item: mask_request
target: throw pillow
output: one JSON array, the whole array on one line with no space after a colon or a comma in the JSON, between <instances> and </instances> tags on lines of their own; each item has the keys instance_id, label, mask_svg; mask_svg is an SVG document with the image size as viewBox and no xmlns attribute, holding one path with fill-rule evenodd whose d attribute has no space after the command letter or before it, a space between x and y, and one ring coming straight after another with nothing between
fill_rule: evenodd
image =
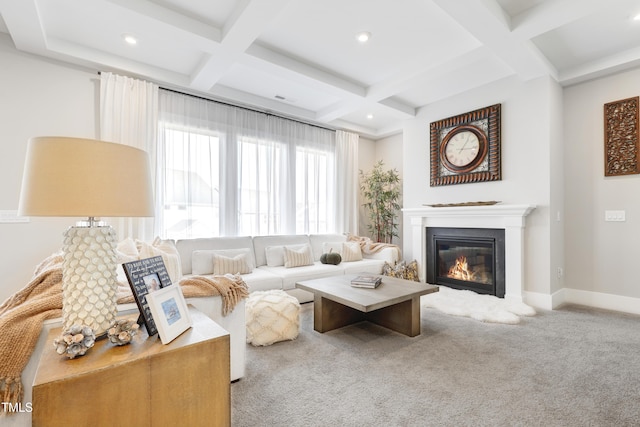
<instances>
[{"instance_id":1,"label":"throw pillow","mask_svg":"<svg viewBox=\"0 0 640 427\"><path fill-rule=\"evenodd\" d=\"M192 252L192 274L197 275L204 275L213 274L213 256L214 250L196 250Z\"/></svg>"},{"instance_id":2,"label":"throw pillow","mask_svg":"<svg viewBox=\"0 0 640 427\"><path fill-rule=\"evenodd\" d=\"M265 254L267 266L271 267L284 266L284 246L267 246L265 249Z\"/></svg>"},{"instance_id":3,"label":"throw pillow","mask_svg":"<svg viewBox=\"0 0 640 427\"><path fill-rule=\"evenodd\" d=\"M252 273L248 263L246 254L239 254L233 257L228 257L214 252L213 257L213 274L219 275L230 274L243 274Z\"/></svg>"},{"instance_id":4,"label":"throw pillow","mask_svg":"<svg viewBox=\"0 0 640 427\"><path fill-rule=\"evenodd\" d=\"M309 245L305 245L301 248L297 248L292 246L284 246L284 264L285 268L299 267L313 264L313 258L311 254L311 249Z\"/></svg>"},{"instance_id":5,"label":"throw pillow","mask_svg":"<svg viewBox=\"0 0 640 427\"><path fill-rule=\"evenodd\" d=\"M285 265L285 261L284 246L267 246L265 249L265 255L267 266L272 267L282 266ZM296 245L287 245L287 247L294 250L298 250L309 246L309 251L311 251L309 244L298 244Z\"/></svg>"},{"instance_id":6,"label":"throw pillow","mask_svg":"<svg viewBox=\"0 0 640 427\"><path fill-rule=\"evenodd\" d=\"M361 248L359 243L355 242L344 242L342 245L342 252L341 254L343 262L348 262L359 261L363 259Z\"/></svg>"},{"instance_id":7,"label":"throw pillow","mask_svg":"<svg viewBox=\"0 0 640 427\"><path fill-rule=\"evenodd\" d=\"M403 278L407 280L417 281L416 282L420 281L418 273L418 265L417 260L415 260L411 262L406 266Z\"/></svg>"},{"instance_id":8,"label":"throw pillow","mask_svg":"<svg viewBox=\"0 0 640 427\"><path fill-rule=\"evenodd\" d=\"M252 254L250 248L242 248L238 249L210 250L197 250L192 252L192 274L197 275L219 274L214 271L214 255L219 255L230 258L234 258L238 255L244 255L248 269L247 273L250 273L255 267ZM230 274L238 274L237 270Z\"/></svg>"},{"instance_id":9,"label":"throw pillow","mask_svg":"<svg viewBox=\"0 0 640 427\"><path fill-rule=\"evenodd\" d=\"M404 261L397 262L393 267L386 260L383 266L382 274L391 277L401 278L406 280L419 281L417 259L408 264Z\"/></svg>"},{"instance_id":10,"label":"throw pillow","mask_svg":"<svg viewBox=\"0 0 640 427\"><path fill-rule=\"evenodd\" d=\"M181 265L179 254L173 240L163 240L157 237L151 244L141 241L135 241L138 248L140 259L148 258L156 256L162 256L167 272L169 275L172 283L178 283L182 276Z\"/></svg>"}]
</instances>

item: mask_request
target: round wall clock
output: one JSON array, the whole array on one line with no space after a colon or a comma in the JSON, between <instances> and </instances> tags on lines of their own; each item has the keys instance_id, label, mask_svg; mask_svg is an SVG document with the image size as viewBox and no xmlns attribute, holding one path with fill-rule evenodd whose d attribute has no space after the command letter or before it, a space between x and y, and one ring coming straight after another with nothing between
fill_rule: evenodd
<instances>
[{"instance_id":1,"label":"round wall clock","mask_svg":"<svg viewBox=\"0 0 640 427\"><path fill-rule=\"evenodd\" d=\"M440 148L440 155L443 166L452 172L468 172L476 168L483 161L487 154L487 146L486 135L478 128L472 125L462 125L454 128L448 133L441 143Z\"/></svg>"},{"instance_id":2,"label":"round wall clock","mask_svg":"<svg viewBox=\"0 0 640 427\"><path fill-rule=\"evenodd\" d=\"M497 104L487 107L430 123L430 185L435 186L501 180L500 143L501 105Z\"/></svg>"}]
</instances>

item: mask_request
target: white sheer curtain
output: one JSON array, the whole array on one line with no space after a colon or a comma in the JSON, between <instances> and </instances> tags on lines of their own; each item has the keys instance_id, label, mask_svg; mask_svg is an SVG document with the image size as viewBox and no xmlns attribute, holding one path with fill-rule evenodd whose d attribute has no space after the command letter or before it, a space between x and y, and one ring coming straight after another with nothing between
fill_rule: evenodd
<instances>
[{"instance_id":1,"label":"white sheer curtain","mask_svg":"<svg viewBox=\"0 0 640 427\"><path fill-rule=\"evenodd\" d=\"M164 199L162 217L164 236L174 238L213 235L254 235L335 232L335 133L329 130L270 115L166 90L160 90L159 105L158 166L162 169L159 184L165 186L156 193ZM209 154L194 154L192 150L196 140L208 147ZM182 199L169 200L171 194L187 195ZM198 196L194 189L195 183L203 183ZM176 176L181 177L182 190L177 190ZM192 141L181 145L176 142L179 134L181 139ZM206 223L213 217L219 226ZM202 165L206 156L210 166Z\"/></svg>"},{"instance_id":2,"label":"white sheer curtain","mask_svg":"<svg viewBox=\"0 0 640 427\"><path fill-rule=\"evenodd\" d=\"M158 86L152 83L110 73L102 72L100 78L100 139L125 144L145 150L149 153L153 185L156 178L156 138L158 106ZM119 239L127 237L138 238L142 240L149 240L159 233L158 224L153 218L117 218L117 228ZM158 212L158 201L156 197L156 212Z\"/></svg>"},{"instance_id":3,"label":"white sheer curtain","mask_svg":"<svg viewBox=\"0 0 640 427\"><path fill-rule=\"evenodd\" d=\"M335 221L337 229L342 232L347 233L358 234L358 197L359 193L358 170L358 154L359 136L356 134L339 130L336 133L336 159L337 163L336 172L337 191L335 199L337 201Z\"/></svg>"}]
</instances>

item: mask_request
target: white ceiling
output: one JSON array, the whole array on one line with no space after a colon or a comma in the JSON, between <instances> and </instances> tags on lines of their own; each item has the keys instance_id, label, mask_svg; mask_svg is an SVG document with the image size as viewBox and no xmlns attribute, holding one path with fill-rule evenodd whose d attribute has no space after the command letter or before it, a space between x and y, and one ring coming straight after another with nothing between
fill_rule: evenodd
<instances>
[{"instance_id":1,"label":"white ceiling","mask_svg":"<svg viewBox=\"0 0 640 427\"><path fill-rule=\"evenodd\" d=\"M640 22L631 19L640 12L640 0L138 0L0 0L0 31L9 33L18 50L94 68L145 78L171 88L246 105L311 122L352 130L375 140L402 130L402 121L414 117L420 109L439 100L507 77L528 80L547 74L565 86L640 65ZM367 44L358 43L354 36L362 30L373 34ZM138 44L130 47L123 40L124 33L138 37Z\"/></svg>"}]
</instances>

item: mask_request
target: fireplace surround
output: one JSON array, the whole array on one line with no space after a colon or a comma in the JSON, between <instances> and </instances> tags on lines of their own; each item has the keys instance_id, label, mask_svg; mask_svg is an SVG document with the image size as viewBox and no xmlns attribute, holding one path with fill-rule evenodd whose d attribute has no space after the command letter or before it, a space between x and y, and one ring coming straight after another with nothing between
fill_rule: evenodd
<instances>
[{"instance_id":1,"label":"fireplace surround","mask_svg":"<svg viewBox=\"0 0 640 427\"><path fill-rule=\"evenodd\" d=\"M488 228L504 230L505 252L505 291L504 298L516 301L523 302L524 287L524 251L525 247L524 232L526 224L526 217L537 207L533 205L524 205L497 204L478 206L425 207L403 209L404 216L410 220L411 230L411 248L413 256L419 261L419 275L421 280L425 281L426 275L426 227L471 228Z\"/></svg>"}]
</instances>

